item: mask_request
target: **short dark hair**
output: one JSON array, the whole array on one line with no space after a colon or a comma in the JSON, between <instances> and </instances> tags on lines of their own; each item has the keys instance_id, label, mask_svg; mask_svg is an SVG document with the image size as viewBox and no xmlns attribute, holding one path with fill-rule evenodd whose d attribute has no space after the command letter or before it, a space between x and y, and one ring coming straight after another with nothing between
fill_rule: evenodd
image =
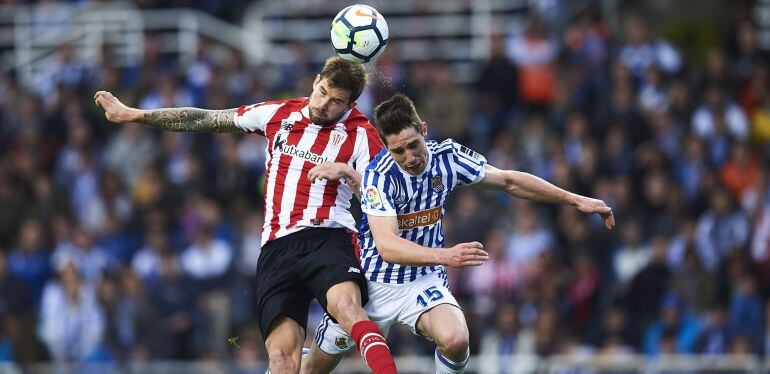
<instances>
[{"instance_id":1,"label":"short dark hair","mask_svg":"<svg viewBox=\"0 0 770 374\"><path fill-rule=\"evenodd\" d=\"M327 79L331 87L346 90L350 92L350 96L349 103L357 100L360 96L367 82L367 75L361 64L350 61L338 56L334 56L326 60L320 74L321 79Z\"/></svg>"},{"instance_id":2,"label":"short dark hair","mask_svg":"<svg viewBox=\"0 0 770 374\"><path fill-rule=\"evenodd\" d=\"M405 95L400 93L396 93L390 98L376 106L374 110L374 118L378 132L383 142L386 143L385 136L399 133L403 130L410 127L414 128L418 133L422 133L422 120L417 113L416 109L412 100Z\"/></svg>"}]
</instances>

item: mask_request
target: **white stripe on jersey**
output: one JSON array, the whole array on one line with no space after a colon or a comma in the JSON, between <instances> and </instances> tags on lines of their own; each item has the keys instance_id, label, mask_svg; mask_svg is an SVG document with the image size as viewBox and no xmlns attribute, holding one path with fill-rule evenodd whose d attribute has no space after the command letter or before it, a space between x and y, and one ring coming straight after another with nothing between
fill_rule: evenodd
<instances>
[{"instance_id":1,"label":"white stripe on jersey","mask_svg":"<svg viewBox=\"0 0 770 374\"><path fill-rule=\"evenodd\" d=\"M374 159L365 172L362 184L362 210L369 215L397 216L404 217L399 223L399 236L426 247L443 247L445 243L441 220L443 216L443 206L449 193L458 185L467 185L479 182L483 177L483 168L487 161L482 156L450 139L440 143L433 141L427 141L429 156L428 165L423 173L417 176L412 176L399 167L385 149ZM430 266L420 267L392 264L383 260L378 253L365 215L362 225L362 243L361 262L368 280L385 283L405 283L413 281L419 276L437 272L445 272L444 266ZM415 214L426 219L407 220L406 216L414 218ZM440 218L436 221L434 215L436 210L440 211ZM410 226L412 222L419 222L414 227Z\"/></svg>"}]
</instances>

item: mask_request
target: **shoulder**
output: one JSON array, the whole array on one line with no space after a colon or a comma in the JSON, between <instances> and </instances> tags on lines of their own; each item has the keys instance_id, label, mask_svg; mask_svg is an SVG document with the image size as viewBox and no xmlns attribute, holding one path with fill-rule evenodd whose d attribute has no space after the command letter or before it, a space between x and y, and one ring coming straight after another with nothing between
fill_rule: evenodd
<instances>
[{"instance_id":1,"label":"shoulder","mask_svg":"<svg viewBox=\"0 0 770 374\"><path fill-rule=\"evenodd\" d=\"M376 129L374 127L370 122L367 116L354 107L347 116L342 122L345 126L348 131L354 131L360 129L362 129L368 132L373 131L376 133Z\"/></svg>"},{"instance_id":2,"label":"shoulder","mask_svg":"<svg viewBox=\"0 0 770 374\"><path fill-rule=\"evenodd\" d=\"M454 140L450 138L445 140L440 143L436 141L428 141L426 144L429 150L435 154L452 153L454 150L457 144Z\"/></svg>"},{"instance_id":3,"label":"shoulder","mask_svg":"<svg viewBox=\"0 0 770 374\"><path fill-rule=\"evenodd\" d=\"M392 168L394 161L387 149L383 148L375 157L369 164L366 169L365 173L370 174L376 174L384 176L388 174Z\"/></svg>"}]
</instances>

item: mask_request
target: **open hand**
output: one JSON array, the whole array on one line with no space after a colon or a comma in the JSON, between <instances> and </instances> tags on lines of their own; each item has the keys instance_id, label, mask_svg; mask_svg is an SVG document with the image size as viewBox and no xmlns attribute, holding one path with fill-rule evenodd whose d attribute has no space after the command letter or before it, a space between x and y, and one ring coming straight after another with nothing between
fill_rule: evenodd
<instances>
[{"instance_id":1,"label":"open hand","mask_svg":"<svg viewBox=\"0 0 770 374\"><path fill-rule=\"evenodd\" d=\"M598 213L602 218L607 229L612 229L615 225L615 219L612 210L604 201L597 199L586 197L581 197L577 200L576 205L577 209L584 213Z\"/></svg>"},{"instance_id":2,"label":"open hand","mask_svg":"<svg viewBox=\"0 0 770 374\"><path fill-rule=\"evenodd\" d=\"M440 264L452 267L478 266L489 260L489 256L487 252L483 250L483 245L478 242L472 242L468 243L461 243L449 248L441 249L441 259Z\"/></svg>"},{"instance_id":3,"label":"open hand","mask_svg":"<svg viewBox=\"0 0 770 374\"><path fill-rule=\"evenodd\" d=\"M105 91L97 91L94 97L95 104L105 110L105 116L109 121L117 123L135 122L141 120L141 111L127 106L120 101L113 95L109 92Z\"/></svg>"}]
</instances>

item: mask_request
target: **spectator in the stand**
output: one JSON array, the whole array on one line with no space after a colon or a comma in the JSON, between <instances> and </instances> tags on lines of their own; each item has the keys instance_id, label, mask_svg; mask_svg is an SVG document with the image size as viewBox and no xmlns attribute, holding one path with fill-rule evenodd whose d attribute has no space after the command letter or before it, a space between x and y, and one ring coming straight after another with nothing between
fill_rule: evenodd
<instances>
[{"instance_id":1,"label":"spectator in the stand","mask_svg":"<svg viewBox=\"0 0 770 374\"><path fill-rule=\"evenodd\" d=\"M556 40L552 39L546 25L536 13L532 13L527 21L526 27L523 33L510 37L507 44L507 54L518 68L519 95L524 103L529 104L531 108L541 110L554 99L556 88L556 60L559 50L559 45Z\"/></svg>"},{"instance_id":2,"label":"spectator in the stand","mask_svg":"<svg viewBox=\"0 0 770 374\"><path fill-rule=\"evenodd\" d=\"M49 92L53 92L55 85L62 85L70 89L75 90L82 89L87 84L93 73L91 68L81 59L76 56L77 51L72 44L64 43L57 48L56 59L53 66L49 67L48 75L39 80L37 88L42 97L47 97Z\"/></svg>"},{"instance_id":3,"label":"spectator in the stand","mask_svg":"<svg viewBox=\"0 0 770 374\"><path fill-rule=\"evenodd\" d=\"M105 273L96 286L96 293L98 302L104 313L105 324L103 348L100 359L114 361L125 361L133 349L136 339L136 328L134 318L135 308L123 294L120 274L116 272Z\"/></svg>"},{"instance_id":4,"label":"spectator in the stand","mask_svg":"<svg viewBox=\"0 0 770 374\"><path fill-rule=\"evenodd\" d=\"M621 245L616 249L612 260L614 276L620 286L626 286L636 275L640 271L648 265L652 257L652 252L650 248L644 241L644 233L640 222L630 217L625 223L621 223L620 234Z\"/></svg>"},{"instance_id":5,"label":"spectator in the stand","mask_svg":"<svg viewBox=\"0 0 770 374\"><path fill-rule=\"evenodd\" d=\"M606 347L610 345L617 347L625 347L630 351L636 342L632 334L628 321L628 314L621 308L614 306L609 306L602 314L600 327L592 331L590 331L586 338L587 342L597 347Z\"/></svg>"},{"instance_id":6,"label":"spectator in the stand","mask_svg":"<svg viewBox=\"0 0 770 374\"><path fill-rule=\"evenodd\" d=\"M181 267L189 277L192 284L187 286L196 288L198 308L201 314L196 325L195 343L201 351L223 354L226 347L226 342L230 317L231 302L225 288L228 271L231 267L234 254L230 245L222 239L213 238L213 228L205 225L198 229L192 244L181 255Z\"/></svg>"},{"instance_id":7,"label":"spectator in the stand","mask_svg":"<svg viewBox=\"0 0 770 374\"><path fill-rule=\"evenodd\" d=\"M730 196L724 189L718 188L710 195L710 209L701 216L697 224L696 233L696 243L701 251L702 259L707 269L712 270L736 247L741 247L747 243L749 236L749 224L745 213L735 208Z\"/></svg>"},{"instance_id":8,"label":"spectator in the stand","mask_svg":"<svg viewBox=\"0 0 770 374\"><path fill-rule=\"evenodd\" d=\"M80 274L80 278L84 283L92 285L96 282L101 275L103 271L118 265L115 258L113 257L102 248L95 245L91 234L81 226L77 226L72 231L72 238L71 242L61 243L55 250L51 258L52 267L57 271L61 271L67 266L71 265L75 267Z\"/></svg>"},{"instance_id":9,"label":"spectator in the stand","mask_svg":"<svg viewBox=\"0 0 770 374\"><path fill-rule=\"evenodd\" d=\"M740 279L731 299L729 314L730 325L737 334L746 336L751 338L753 346L761 340L761 331L758 327L762 326L763 322L763 303L756 287L756 281L751 275L747 274Z\"/></svg>"},{"instance_id":10,"label":"spectator in the stand","mask_svg":"<svg viewBox=\"0 0 770 374\"><path fill-rule=\"evenodd\" d=\"M542 252L551 251L554 245L554 239L551 232L540 224L537 212L530 203L523 200L517 200L513 203L517 206L513 209L514 219L514 228L507 239L506 256L513 269L520 274L525 282L538 270L533 267L536 263L537 258Z\"/></svg>"},{"instance_id":11,"label":"spectator in the stand","mask_svg":"<svg viewBox=\"0 0 770 374\"><path fill-rule=\"evenodd\" d=\"M428 136L434 139L452 138L460 142L467 142L471 130L468 126L471 112L470 105L470 99L464 90L453 89L453 70L447 63L436 61L431 64L431 78L428 83L423 89L423 94L415 105L420 108L421 117L429 124L435 124Z\"/></svg>"},{"instance_id":12,"label":"spectator in the stand","mask_svg":"<svg viewBox=\"0 0 770 374\"><path fill-rule=\"evenodd\" d=\"M601 276L599 269L591 257L585 254L578 254L573 261L573 272L571 281L567 286L567 300L569 304L569 321L575 332L581 334L585 333L588 329L589 324L597 313L597 308L600 295L599 291Z\"/></svg>"},{"instance_id":13,"label":"spectator in the stand","mask_svg":"<svg viewBox=\"0 0 770 374\"><path fill-rule=\"evenodd\" d=\"M684 253L680 268L678 268L673 277L672 288L677 294L682 295L683 302L689 310L699 314L705 313L716 302L716 277L712 272L705 268L698 251L690 245L683 249Z\"/></svg>"},{"instance_id":14,"label":"spectator in the stand","mask_svg":"<svg viewBox=\"0 0 770 374\"><path fill-rule=\"evenodd\" d=\"M27 291L27 287L23 281L15 276L9 271L7 254L3 251L0 251L0 315L9 314L19 316L29 313L33 311L33 305Z\"/></svg>"},{"instance_id":15,"label":"spectator in the stand","mask_svg":"<svg viewBox=\"0 0 770 374\"><path fill-rule=\"evenodd\" d=\"M741 140L745 140L748 136L749 127L746 115L740 107L727 97L724 88L711 84L705 90L703 104L697 108L692 117L692 128L694 133L712 144L720 139L728 136L732 139Z\"/></svg>"},{"instance_id":16,"label":"spectator in the stand","mask_svg":"<svg viewBox=\"0 0 770 374\"><path fill-rule=\"evenodd\" d=\"M486 317L493 313L498 299L508 297L514 289L518 280L516 272L507 259L505 248L505 235L499 231L491 231L485 236L484 245L485 250L490 254L490 260L479 266L470 268L463 280L462 290L474 295L472 306L473 312Z\"/></svg>"},{"instance_id":17,"label":"spectator in the stand","mask_svg":"<svg viewBox=\"0 0 770 374\"><path fill-rule=\"evenodd\" d=\"M720 175L722 183L737 201L741 201L745 192L757 182L759 170L759 159L749 151L747 143L735 142L731 150L729 160L723 165L720 171Z\"/></svg>"},{"instance_id":18,"label":"spectator in the stand","mask_svg":"<svg viewBox=\"0 0 770 374\"><path fill-rule=\"evenodd\" d=\"M87 283L83 283L80 275L73 263L65 263L60 269L57 280L50 281L44 291L41 305L39 333L41 338L46 344L54 361L59 362L83 362L91 359L103 342L105 326L105 318L103 310L99 307L93 286Z\"/></svg>"},{"instance_id":19,"label":"spectator in the stand","mask_svg":"<svg viewBox=\"0 0 770 374\"><path fill-rule=\"evenodd\" d=\"M672 293L663 297L660 303L660 315L659 319L650 325L645 334L643 346L644 353L654 356L665 353L692 353L695 347L695 343L701 328L700 324L696 317L691 314L685 309L679 296ZM665 347L669 351L664 351Z\"/></svg>"},{"instance_id":20,"label":"spectator in the stand","mask_svg":"<svg viewBox=\"0 0 770 374\"><path fill-rule=\"evenodd\" d=\"M170 247L168 236L162 227L150 227L147 231L145 243L135 254L132 260L132 269L142 280L145 284L150 285L157 281L161 273L161 263L162 253L174 250Z\"/></svg>"},{"instance_id":21,"label":"spectator in the stand","mask_svg":"<svg viewBox=\"0 0 770 374\"><path fill-rule=\"evenodd\" d=\"M665 237L659 236L654 236L650 247L651 257L648 263L635 274L631 281L626 295L627 303L626 310L633 311L632 317L635 321L645 325L653 320L656 316L661 299L668 289L671 282L671 273L668 267L667 260L667 256L668 242Z\"/></svg>"},{"instance_id":22,"label":"spectator in the stand","mask_svg":"<svg viewBox=\"0 0 770 374\"><path fill-rule=\"evenodd\" d=\"M177 255L172 252L165 252L161 254L160 274L157 283L149 289L149 299L156 308L161 322L159 326L159 338L155 341L150 341L148 347L153 356L162 359L172 359L181 360L194 358L196 353L193 343L193 321L195 313L195 295L189 284L190 280L184 275L179 264Z\"/></svg>"},{"instance_id":23,"label":"spectator in the stand","mask_svg":"<svg viewBox=\"0 0 770 374\"><path fill-rule=\"evenodd\" d=\"M697 340L695 348L695 352L702 354L715 355L728 354L735 332L729 325L727 315L723 307L719 305L712 305L706 315L704 328Z\"/></svg>"},{"instance_id":24,"label":"spectator in the stand","mask_svg":"<svg viewBox=\"0 0 770 374\"><path fill-rule=\"evenodd\" d=\"M28 292L28 297L36 307L39 303L42 295L43 288L50 275L50 262L49 264L50 249L44 247L42 227L40 221L33 219L29 219L22 223L18 237L18 244L10 253L8 257L8 264L10 272L16 277L24 281Z\"/></svg>"},{"instance_id":25,"label":"spectator in the stand","mask_svg":"<svg viewBox=\"0 0 770 374\"><path fill-rule=\"evenodd\" d=\"M134 186L139 175L143 168L151 162L156 152L156 146L149 130L137 124L120 127L120 131L115 134L105 147L104 158L105 166L117 172L122 178L124 183L129 186Z\"/></svg>"},{"instance_id":26,"label":"spectator in the stand","mask_svg":"<svg viewBox=\"0 0 770 374\"><path fill-rule=\"evenodd\" d=\"M665 74L672 74L678 72L682 65L682 59L679 53L671 44L664 40L653 40L649 35L648 27L645 21L640 17L635 15L629 18L625 23L625 35L626 41L621 47L619 57L622 62L631 72L637 80L641 80L649 67L659 67Z\"/></svg>"},{"instance_id":27,"label":"spectator in the stand","mask_svg":"<svg viewBox=\"0 0 770 374\"><path fill-rule=\"evenodd\" d=\"M503 130L511 115L512 109L518 102L517 88L518 84L518 73L515 67L505 54L505 41L503 36L498 33L490 37L490 57L480 65L478 77L475 83L476 110L473 111L471 138L471 143L475 149L488 149L493 136Z\"/></svg>"}]
</instances>

